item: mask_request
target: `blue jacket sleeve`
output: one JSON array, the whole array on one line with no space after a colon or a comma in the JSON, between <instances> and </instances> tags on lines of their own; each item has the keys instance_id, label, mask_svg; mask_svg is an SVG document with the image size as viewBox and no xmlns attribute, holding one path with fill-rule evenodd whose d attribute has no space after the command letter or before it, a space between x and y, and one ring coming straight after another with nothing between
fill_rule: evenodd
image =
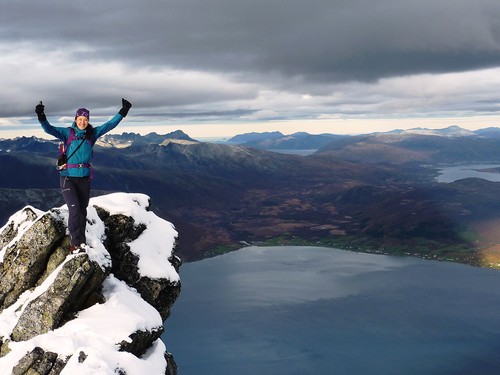
<instances>
[{"instance_id":1,"label":"blue jacket sleeve","mask_svg":"<svg viewBox=\"0 0 500 375\"><path fill-rule=\"evenodd\" d=\"M123 116L117 113L114 117L105 123L99 126L94 128L94 138L96 139L105 134L113 129L120 123L123 118Z\"/></svg>"},{"instance_id":2,"label":"blue jacket sleeve","mask_svg":"<svg viewBox=\"0 0 500 375\"><path fill-rule=\"evenodd\" d=\"M67 140L70 134L70 130L66 127L57 127L53 126L46 120L42 121L39 121L42 127L45 132L64 142Z\"/></svg>"}]
</instances>

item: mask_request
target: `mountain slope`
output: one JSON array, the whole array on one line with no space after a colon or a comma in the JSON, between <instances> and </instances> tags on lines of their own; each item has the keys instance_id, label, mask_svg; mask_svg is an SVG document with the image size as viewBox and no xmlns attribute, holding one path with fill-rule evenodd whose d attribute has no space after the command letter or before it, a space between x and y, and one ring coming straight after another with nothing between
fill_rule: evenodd
<instances>
[{"instance_id":1,"label":"mountain slope","mask_svg":"<svg viewBox=\"0 0 500 375\"><path fill-rule=\"evenodd\" d=\"M341 191L347 187L363 183L376 183L388 178L394 180L400 179L396 173L386 168L375 168L347 162L280 154L252 149L237 145L227 145L204 143L185 143L171 142L165 145L139 142L125 148L103 148L97 145L94 152L95 178L92 183L94 194L113 191L142 192L152 197L152 206L161 216L175 222L184 240L179 246L179 254L186 259L198 259L205 256L221 245L236 247L240 241L263 238L277 234L279 225L269 225L271 219L273 223L299 220L301 228L309 228L311 218L321 224L329 214L331 203L326 204L320 209L313 207L309 201L326 188L333 191ZM52 166L55 158L54 152L44 153L24 149L14 153L0 153L0 162L5 161L19 170L30 171L30 176L13 173L0 181L0 192L8 196L18 187L39 195L38 201L57 199L58 180L57 173ZM258 226L267 227L268 234L263 237L249 235ZM270 216L265 211L275 205L282 207ZM299 205L285 203L300 202L304 200L305 210ZM2 210L4 221L12 213ZM289 212L279 218L283 210ZM4 198L3 202L10 202L9 198Z\"/></svg>"},{"instance_id":2,"label":"mountain slope","mask_svg":"<svg viewBox=\"0 0 500 375\"><path fill-rule=\"evenodd\" d=\"M152 208L161 216L175 223L182 239L178 246L179 255L185 260L199 259L242 246L240 242L283 241L297 240L303 243L369 249L380 249L397 254L409 252L445 260L452 252L455 260L473 262L477 243L462 235L481 217L492 219L498 214L488 208L497 206L491 197L500 196L497 184L437 184L434 180L436 169L402 161L425 161L442 150L434 148L436 144L451 148L446 154L462 158L468 141L477 137L443 137L415 135L386 134L345 137L332 142L326 150L307 157L281 154L232 144L215 144L171 139L160 144L137 139L125 148L95 146L93 194L114 191L141 192L152 197ZM7 160L19 170L30 170L30 178L17 176L12 169L8 179L0 179L0 202L8 202L17 185L27 190L24 194L40 194L39 202L47 193L47 201L57 198L58 178L53 166L55 154L20 149L15 152L0 152L0 162ZM348 150L351 156L368 162L349 161L339 155ZM380 163L375 163L375 153L367 145L381 151ZM490 151L482 147L472 151L482 155ZM474 195L474 185L482 191ZM389 152L393 162L387 163ZM418 251L413 251L416 240Z\"/></svg>"},{"instance_id":3,"label":"mountain slope","mask_svg":"<svg viewBox=\"0 0 500 375\"><path fill-rule=\"evenodd\" d=\"M279 132L273 132L271 133L251 133L239 135L231 138L228 142L231 143L237 143L249 147L266 150L312 150L317 149L326 145L333 139L340 138L344 138L344 136L329 134L312 135L305 132L299 132L289 135L284 135Z\"/></svg>"},{"instance_id":4,"label":"mountain slope","mask_svg":"<svg viewBox=\"0 0 500 375\"><path fill-rule=\"evenodd\" d=\"M377 134L353 137L348 139L334 140L317 151L315 155L329 155L353 161L367 163L378 163L382 162L393 163L418 162L435 163L450 163L493 162L500 159L500 139L476 136L450 137L405 133L407 134Z\"/></svg>"}]
</instances>

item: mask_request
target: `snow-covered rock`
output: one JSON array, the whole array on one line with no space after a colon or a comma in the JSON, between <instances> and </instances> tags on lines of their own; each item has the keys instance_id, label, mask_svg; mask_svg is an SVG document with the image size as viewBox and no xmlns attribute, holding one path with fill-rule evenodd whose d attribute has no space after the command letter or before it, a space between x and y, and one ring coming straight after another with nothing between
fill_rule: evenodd
<instances>
[{"instance_id":1,"label":"snow-covered rock","mask_svg":"<svg viewBox=\"0 0 500 375\"><path fill-rule=\"evenodd\" d=\"M407 134L428 135L450 137L452 137L476 136L475 132L460 127L455 125L446 128L440 129L415 128L409 129L401 132L401 134Z\"/></svg>"},{"instance_id":2,"label":"snow-covered rock","mask_svg":"<svg viewBox=\"0 0 500 375\"><path fill-rule=\"evenodd\" d=\"M179 259L173 254L177 233L173 225L149 211L149 197L142 194L116 193L91 199L88 210L86 235L87 239L86 253L67 256L68 237L66 227L68 215L66 205L44 212L28 206L12 216L0 231L0 373L74 374L176 374L176 365L160 338L163 331L163 321L169 316L171 307L180 293Z\"/></svg>"}]
</instances>

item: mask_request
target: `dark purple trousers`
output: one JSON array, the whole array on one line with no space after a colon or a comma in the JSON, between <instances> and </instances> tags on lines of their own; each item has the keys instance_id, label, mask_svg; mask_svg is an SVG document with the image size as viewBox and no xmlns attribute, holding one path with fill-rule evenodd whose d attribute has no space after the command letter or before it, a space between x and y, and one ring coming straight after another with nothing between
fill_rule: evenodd
<instances>
[{"instance_id":1,"label":"dark purple trousers","mask_svg":"<svg viewBox=\"0 0 500 375\"><path fill-rule=\"evenodd\" d=\"M61 191L68 208L69 217L68 218L68 228L70 235L70 243L77 246L86 243L85 231L86 227L87 207L89 202L90 194L90 177L69 177L61 176L60 181Z\"/></svg>"}]
</instances>

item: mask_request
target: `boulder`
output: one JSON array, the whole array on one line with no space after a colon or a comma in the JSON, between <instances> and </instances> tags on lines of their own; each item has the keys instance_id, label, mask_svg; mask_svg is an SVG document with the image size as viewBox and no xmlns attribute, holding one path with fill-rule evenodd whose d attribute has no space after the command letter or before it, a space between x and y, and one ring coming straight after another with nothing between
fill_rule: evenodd
<instances>
[{"instance_id":1,"label":"boulder","mask_svg":"<svg viewBox=\"0 0 500 375\"><path fill-rule=\"evenodd\" d=\"M13 369L12 374L15 375L36 374L45 375L60 374L65 365L64 361L58 358L58 354L53 352L47 352L39 347L35 347L33 350L22 357L17 366Z\"/></svg>"},{"instance_id":2,"label":"boulder","mask_svg":"<svg viewBox=\"0 0 500 375\"><path fill-rule=\"evenodd\" d=\"M10 241L6 248L0 270L0 311L13 304L22 293L35 286L40 276L44 271L49 257L54 249L54 245L61 241L65 234L65 226L62 219L56 211L50 211L35 219L28 228L17 241ZM7 232L12 236L14 231L8 228L14 228L12 222L7 225Z\"/></svg>"},{"instance_id":3,"label":"boulder","mask_svg":"<svg viewBox=\"0 0 500 375\"><path fill-rule=\"evenodd\" d=\"M98 290L110 270L104 270L94 261L89 261L87 254L81 254L77 256L70 258L57 273L54 280L50 280L48 288L38 297L30 301L24 309L17 323L12 332L11 337L13 341L24 341L41 334L52 330L58 327L65 317L68 319L71 314L75 314L82 305L87 301L88 297Z\"/></svg>"}]
</instances>

